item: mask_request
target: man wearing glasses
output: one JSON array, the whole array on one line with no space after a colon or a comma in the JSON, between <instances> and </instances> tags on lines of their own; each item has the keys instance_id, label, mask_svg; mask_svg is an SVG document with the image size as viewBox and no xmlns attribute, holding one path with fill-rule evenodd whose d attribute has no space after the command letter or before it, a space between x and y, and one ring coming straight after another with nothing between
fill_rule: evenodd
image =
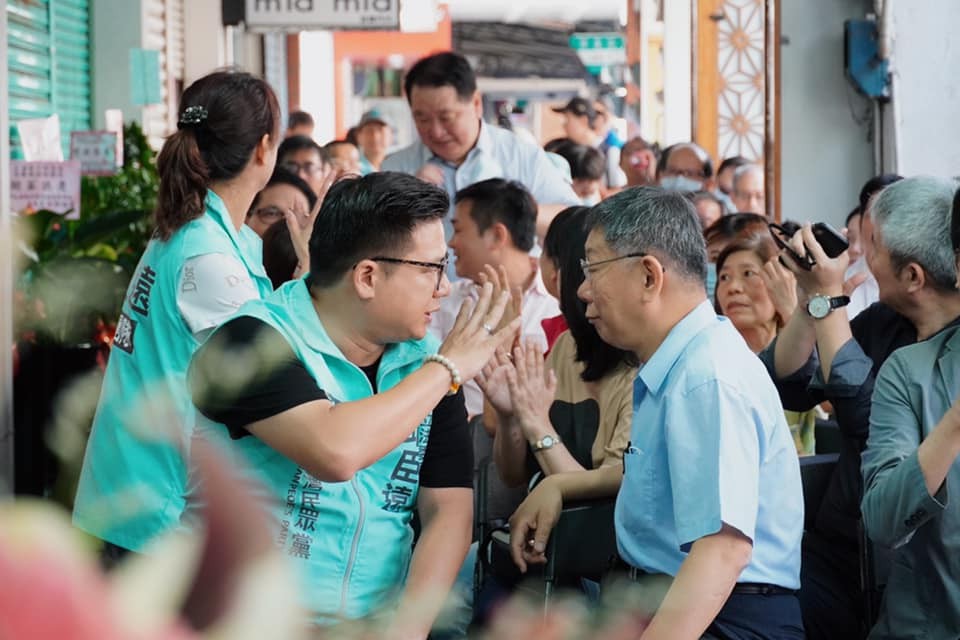
<instances>
[{"instance_id":1,"label":"man wearing glasses","mask_svg":"<svg viewBox=\"0 0 960 640\"><path fill-rule=\"evenodd\" d=\"M579 291L588 317L606 343L635 352L642 365L634 384L633 425L623 464L592 471L550 475L540 483L511 518L511 545L515 561L525 571L528 562L543 562L546 543L564 500L617 495L615 521L618 550L632 580L653 596L637 614L647 622L644 640L715 638L804 638L798 599L803 506L798 459L777 393L763 365L728 321L717 316L705 294L706 250L695 209L683 195L643 186L613 195L594 208L582 266L586 278Z\"/></svg>"},{"instance_id":2,"label":"man wearing glasses","mask_svg":"<svg viewBox=\"0 0 960 640\"><path fill-rule=\"evenodd\" d=\"M189 375L194 402L203 415L195 435L234 455L243 473L265 489L275 539L303 576L303 603L317 624L327 625L377 614L396 615L391 626L397 637L425 637L466 553L472 530L472 450L460 384L476 375L500 344L513 339L519 320L497 330L509 296L487 284L471 312L463 312L442 345L427 333L428 323L449 290L442 219L448 208L447 194L434 186L395 172L339 180L325 198L310 241L310 276L287 283L260 304L245 306L198 350ZM423 528L413 554L411 522L416 509ZM191 496L185 518L190 522L202 505Z\"/></svg>"},{"instance_id":3,"label":"man wearing glasses","mask_svg":"<svg viewBox=\"0 0 960 640\"><path fill-rule=\"evenodd\" d=\"M318 197L322 193L327 175L334 170L326 151L310 138L306 136L299 135L286 138L279 146L277 158L277 165L298 176L306 182Z\"/></svg>"}]
</instances>

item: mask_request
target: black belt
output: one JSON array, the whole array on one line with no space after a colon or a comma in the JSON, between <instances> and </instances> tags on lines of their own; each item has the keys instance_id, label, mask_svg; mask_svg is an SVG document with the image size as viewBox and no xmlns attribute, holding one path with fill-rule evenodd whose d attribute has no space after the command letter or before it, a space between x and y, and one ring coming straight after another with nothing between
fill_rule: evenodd
<instances>
[{"instance_id":1,"label":"black belt","mask_svg":"<svg viewBox=\"0 0 960 640\"><path fill-rule=\"evenodd\" d=\"M732 593L739 595L797 595L799 591L767 583L739 582L733 588ZM638 568L627 565L627 573L630 579L635 582L650 574Z\"/></svg>"}]
</instances>

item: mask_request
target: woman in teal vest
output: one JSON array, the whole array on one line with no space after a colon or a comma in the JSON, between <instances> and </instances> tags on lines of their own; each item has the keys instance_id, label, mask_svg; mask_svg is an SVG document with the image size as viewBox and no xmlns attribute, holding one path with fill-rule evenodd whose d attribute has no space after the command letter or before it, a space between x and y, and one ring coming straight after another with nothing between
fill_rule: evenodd
<instances>
[{"instance_id":1,"label":"woman in teal vest","mask_svg":"<svg viewBox=\"0 0 960 640\"><path fill-rule=\"evenodd\" d=\"M262 266L260 239L243 222L256 193L265 186L275 166L281 115L275 94L266 82L242 72L216 72L194 82L182 95L177 131L167 139L158 158L160 187L155 215L156 231L136 269L122 307L101 394L82 469L73 515L75 525L106 542L105 556L115 558L127 550L141 552L152 539L177 525L185 503L186 457L193 425L185 380L189 359L205 337L244 302L263 297L273 290Z\"/></svg>"}]
</instances>

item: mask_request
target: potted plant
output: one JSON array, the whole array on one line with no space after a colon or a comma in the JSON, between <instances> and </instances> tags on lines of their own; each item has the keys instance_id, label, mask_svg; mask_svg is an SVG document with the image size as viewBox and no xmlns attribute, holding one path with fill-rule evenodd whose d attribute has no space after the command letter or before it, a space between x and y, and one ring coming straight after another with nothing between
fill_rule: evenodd
<instances>
[{"instance_id":1,"label":"potted plant","mask_svg":"<svg viewBox=\"0 0 960 640\"><path fill-rule=\"evenodd\" d=\"M14 380L15 449L16 461L15 492L49 495L57 474L57 466L46 445L45 436L55 396L72 378L97 366L104 367L126 286L152 232L151 214L155 205L158 183L154 154L138 124L132 123L124 129L124 167L114 176L83 177L80 217L71 221L52 211L23 212L15 220L15 229L26 264L17 283L15 311Z\"/></svg>"}]
</instances>

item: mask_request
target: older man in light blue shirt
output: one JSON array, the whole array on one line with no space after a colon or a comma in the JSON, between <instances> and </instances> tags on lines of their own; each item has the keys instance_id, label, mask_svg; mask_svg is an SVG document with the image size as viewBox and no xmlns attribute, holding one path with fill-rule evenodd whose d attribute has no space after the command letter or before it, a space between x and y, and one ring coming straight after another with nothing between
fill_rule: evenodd
<instances>
[{"instance_id":1,"label":"older man in light blue shirt","mask_svg":"<svg viewBox=\"0 0 960 640\"><path fill-rule=\"evenodd\" d=\"M624 455L624 467L553 475L543 481L511 518L511 542L517 564L541 560L549 531L555 523L563 500L618 494L615 517L618 548L634 579L648 587L669 584L643 635L644 640L659 638L804 638L798 597L803 505L798 459L777 393L765 369L730 323L716 315L705 298L706 252L696 212L683 195L640 186L615 195L593 208L583 267L586 278L578 293L587 304L586 314L605 342L634 352L643 364L634 385L632 443Z\"/></svg>"},{"instance_id":2,"label":"older man in light blue shirt","mask_svg":"<svg viewBox=\"0 0 960 640\"><path fill-rule=\"evenodd\" d=\"M488 178L502 178L519 181L532 193L539 205L537 235L542 239L552 218L564 207L580 203L571 185L540 148L521 139L509 131L482 122L481 100L473 70L463 56L449 51L421 59L408 72L405 79L405 90L419 138L409 146L388 156L381 167L385 171L398 171L414 175L445 188L453 203L454 196L460 189ZM451 213L445 224L448 238L452 235Z\"/></svg>"}]
</instances>

